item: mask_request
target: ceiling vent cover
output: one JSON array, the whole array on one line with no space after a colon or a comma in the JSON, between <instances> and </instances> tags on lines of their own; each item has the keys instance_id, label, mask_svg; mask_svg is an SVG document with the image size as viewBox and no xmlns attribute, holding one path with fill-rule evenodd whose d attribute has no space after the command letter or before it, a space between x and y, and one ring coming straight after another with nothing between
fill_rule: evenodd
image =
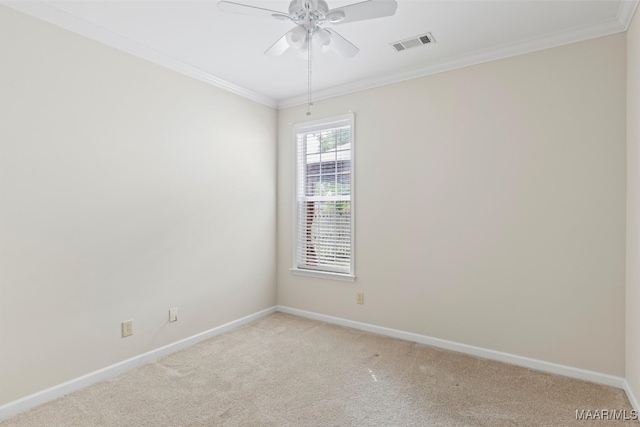
<instances>
[{"instance_id":1,"label":"ceiling vent cover","mask_svg":"<svg viewBox=\"0 0 640 427\"><path fill-rule=\"evenodd\" d=\"M435 43L435 40L430 32L424 34L407 39L389 44L397 52L403 51L411 48L421 46L432 43Z\"/></svg>"}]
</instances>

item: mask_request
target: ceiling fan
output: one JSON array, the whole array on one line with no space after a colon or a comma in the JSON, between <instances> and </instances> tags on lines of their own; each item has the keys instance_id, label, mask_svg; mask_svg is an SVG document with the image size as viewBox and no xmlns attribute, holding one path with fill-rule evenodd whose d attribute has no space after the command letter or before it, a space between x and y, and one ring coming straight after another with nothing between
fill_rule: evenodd
<instances>
[{"instance_id":1,"label":"ceiling fan","mask_svg":"<svg viewBox=\"0 0 640 427\"><path fill-rule=\"evenodd\" d=\"M333 9L329 9L325 0L292 0L289 5L288 13L276 11L224 0L218 3L218 7L223 11L241 14L286 20L293 22L296 26L279 39L264 52L268 55L275 56L281 55L290 48L299 50L301 56L306 58L312 42L322 52L332 51L344 58L354 57L359 51L357 47L340 35L334 29L323 28L324 24L340 24L389 16L393 15L397 8L397 2L393 0L368 0Z\"/></svg>"},{"instance_id":2,"label":"ceiling fan","mask_svg":"<svg viewBox=\"0 0 640 427\"><path fill-rule=\"evenodd\" d=\"M341 24L395 15L397 7L397 0L368 0L333 9L329 9L325 0L291 0L288 13L276 11L254 6L223 0L217 4L222 11L271 18L293 22L296 26L285 34L266 50L265 55L278 56L290 49L297 49L300 56L307 59L308 63L307 116L311 114L310 109L312 105L312 45L316 46L322 52L332 51L344 58L354 57L360 51L357 47L340 35L334 29L323 28L324 24Z\"/></svg>"}]
</instances>

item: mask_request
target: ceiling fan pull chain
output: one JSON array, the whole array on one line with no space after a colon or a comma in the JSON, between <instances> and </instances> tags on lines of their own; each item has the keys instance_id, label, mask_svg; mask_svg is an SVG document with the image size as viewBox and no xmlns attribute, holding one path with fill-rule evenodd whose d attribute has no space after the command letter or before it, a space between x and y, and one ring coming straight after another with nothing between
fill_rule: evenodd
<instances>
[{"instance_id":1,"label":"ceiling fan pull chain","mask_svg":"<svg viewBox=\"0 0 640 427\"><path fill-rule=\"evenodd\" d=\"M308 97L307 116L311 115L310 109L313 104L312 101L312 51L311 53L312 45L311 41L313 33L308 29L307 42L308 68Z\"/></svg>"}]
</instances>

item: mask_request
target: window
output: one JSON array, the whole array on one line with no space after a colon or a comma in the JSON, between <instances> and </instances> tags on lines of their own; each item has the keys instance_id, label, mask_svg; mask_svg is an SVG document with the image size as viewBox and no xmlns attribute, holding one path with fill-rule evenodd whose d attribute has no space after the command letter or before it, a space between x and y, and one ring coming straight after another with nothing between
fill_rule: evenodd
<instances>
[{"instance_id":1,"label":"window","mask_svg":"<svg viewBox=\"0 0 640 427\"><path fill-rule=\"evenodd\" d=\"M298 274L354 281L353 220L353 113L324 120L294 125L294 137L296 149L295 216L294 266L292 270L294 274Z\"/></svg>"}]
</instances>

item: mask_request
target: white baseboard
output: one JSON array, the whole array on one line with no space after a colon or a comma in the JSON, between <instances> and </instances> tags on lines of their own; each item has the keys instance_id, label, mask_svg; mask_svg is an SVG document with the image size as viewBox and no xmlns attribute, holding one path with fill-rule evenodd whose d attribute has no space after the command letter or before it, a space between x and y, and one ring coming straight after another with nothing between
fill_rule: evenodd
<instances>
[{"instance_id":1,"label":"white baseboard","mask_svg":"<svg viewBox=\"0 0 640 427\"><path fill-rule=\"evenodd\" d=\"M635 409L640 415L640 405L638 400L630 386L627 380L625 380L624 383L624 390L634 410Z\"/></svg>"},{"instance_id":2,"label":"white baseboard","mask_svg":"<svg viewBox=\"0 0 640 427\"><path fill-rule=\"evenodd\" d=\"M109 378L114 377L129 370L193 345L199 342L231 330L278 311L285 313L383 335L494 360L542 371L620 388L625 391L633 408L640 412L640 406L636 397L624 378L534 359L454 342L374 325L282 306L269 308L253 314L129 359L6 404L0 407L0 421L39 405Z\"/></svg>"},{"instance_id":3,"label":"white baseboard","mask_svg":"<svg viewBox=\"0 0 640 427\"><path fill-rule=\"evenodd\" d=\"M615 387L625 390L629 396L628 387L625 386L626 382L624 378L554 363L473 346L388 328L301 310L279 305L276 309L281 312L307 318L392 337L445 349L537 370ZM634 408L638 407L636 402Z\"/></svg>"},{"instance_id":4,"label":"white baseboard","mask_svg":"<svg viewBox=\"0 0 640 427\"><path fill-rule=\"evenodd\" d=\"M275 312L276 306L269 308L181 340L123 361L61 384L55 386L6 404L0 407L0 420L2 420L52 400L109 378L114 377L134 368L158 359L167 355L191 346L199 342L231 330Z\"/></svg>"}]
</instances>

